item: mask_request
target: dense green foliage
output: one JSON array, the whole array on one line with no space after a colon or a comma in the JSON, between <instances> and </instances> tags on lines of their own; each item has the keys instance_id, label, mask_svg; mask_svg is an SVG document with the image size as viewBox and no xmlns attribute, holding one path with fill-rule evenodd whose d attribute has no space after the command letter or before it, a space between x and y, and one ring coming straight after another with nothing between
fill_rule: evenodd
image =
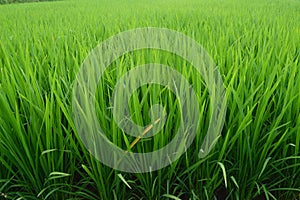
<instances>
[{"instance_id":1,"label":"dense green foliage","mask_svg":"<svg viewBox=\"0 0 300 200\"><path fill-rule=\"evenodd\" d=\"M211 199L215 196L221 199L228 195L230 199L252 199L259 196L264 196L268 199L298 199L300 191L300 63L300 6L297 0L275 1L244 1L226 0L150 1L143 0L117 1L75 1L4 5L0 6L0 198L16 199L76 199ZM228 108L222 137L209 155L199 160L196 153L200 148L199 144L203 138L201 134L207 130L209 113L209 95L199 76L191 70L192 66L181 58L158 51L139 51L127 54L114 62L99 86L97 99L99 103L98 108L99 120L114 143L125 148L127 139L131 143L134 138L122 134L113 121L111 112L105 111L110 99L111 89L120 75L136 64L158 61L173 67L188 78L191 84L200 95L199 102L202 112L199 122L201 129L192 145L180 159L171 165L155 172L142 174L130 174L117 171L105 166L92 157L82 144L77 134L72 117L72 84L83 60L94 47L107 38L125 30L147 26L168 28L179 31L195 39L207 50L221 71L228 98ZM178 122L176 99L161 87L156 85L142 88L133 97L130 103L130 107L137 123L146 124L150 121L138 109L147 109L155 101L164 103L171 116L163 133L137 143L134 152L151 151L157 140L163 146L169 141L172 131Z\"/></svg>"}]
</instances>

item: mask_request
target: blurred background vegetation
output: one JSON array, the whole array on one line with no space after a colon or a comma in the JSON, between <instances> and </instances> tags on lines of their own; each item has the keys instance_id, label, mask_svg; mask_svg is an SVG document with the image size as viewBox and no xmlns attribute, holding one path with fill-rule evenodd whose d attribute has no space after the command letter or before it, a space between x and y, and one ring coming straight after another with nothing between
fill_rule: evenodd
<instances>
[{"instance_id":1,"label":"blurred background vegetation","mask_svg":"<svg viewBox=\"0 0 300 200\"><path fill-rule=\"evenodd\" d=\"M53 0L0 0L0 4L4 4L19 3L33 2L37 2L50 1L55 1Z\"/></svg>"}]
</instances>

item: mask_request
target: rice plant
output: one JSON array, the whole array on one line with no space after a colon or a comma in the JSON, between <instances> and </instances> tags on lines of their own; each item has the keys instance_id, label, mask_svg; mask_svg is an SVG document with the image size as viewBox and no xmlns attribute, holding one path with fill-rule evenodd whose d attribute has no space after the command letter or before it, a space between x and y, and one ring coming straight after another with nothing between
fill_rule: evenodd
<instances>
[{"instance_id":1,"label":"rice plant","mask_svg":"<svg viewBox=\"0 0 300 200\"><path fill-rule=\"evenodd\" d=\"M300 6L297 0L277 1L243 1L227 0L149 1L92 1L68 0L52 2L0 5L0 195L0 199L186 199L299 199L300 189L300 61ZM80 137L72 116L72 93L76 77L84 60L97 45L112 36L124 31L142 27L159 27L178 31L194 39L207 51L216 64L222 76L227 98L227 110L222 135L212 150L206 157L199 159L197 154L200 150L208 126L211 113L211 103L210 94L201 76L193 68L193 64L180 57L165 51L148 49L129 52L116 59L107 69L104 76L97 85L95 109L97 113L97 119L103 130L112 143L129 152L145 153L162 148L170 142L180 122L180 103L174 94L168 88L155 84L144 85L135 91L128 102L129 111L134 122L142 126L149 126L152 120L148 113L152 105L159 103L165 110L167 114L164 125L154 137L138 139L125 133L114 120L111 106L113 89L122 76L139 65L150 63L161 63L169 66L183 75L197 94L200 111L196 138L184 154L173 163L157 171L142 173L127 173L112 169L98 161L85 147ZM150 129L156 129L155 123Z\"/></svg>"}]
</instances>

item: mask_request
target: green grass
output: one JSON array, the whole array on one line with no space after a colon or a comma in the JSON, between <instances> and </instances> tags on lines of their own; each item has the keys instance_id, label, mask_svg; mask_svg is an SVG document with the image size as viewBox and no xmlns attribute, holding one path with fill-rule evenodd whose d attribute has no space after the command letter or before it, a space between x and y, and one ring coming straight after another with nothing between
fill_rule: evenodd
<instances>
[{"instance_id":1,"label":"green grass","mask_svg":"<svg viewBox=\"0 0 300 200\"><path fill-rule=\"evenodd\" d=\"M198 1L194 0L182 1L126 1L74 1L4 5L0 6L0 198L16 199L212 199L220 194L220 190L226 188L228 199L252 199L259 196L264 196L268 199L299 199L300 187L300 39L300 6L297 0L278 1L243 1L228 0ZM72 91L74 80L82 63L90 51L102 41L120 32L135 28L148 26L169 28L183 33L193 38L207 50L220 70L226 90L228 108L222 135L215 147L206 158L198 159L198 154L203 135L208 128L210 109L210 98L206 86L202 83L201 76L192 69L192 65L181 58L166 52L154 50L142 50L126 54L115 61L106 72L97 89L97 108L98 120L111 141L125 149L135 139L121 131L113 120L111 111L107 109L111 98L112 88L121 76L138 64L157 62L171 66L185 76L198 94L199 105L201 113L196 139L186 153L171 165L155 172L139 174L124 173L110 168L100 163L85 149L78 136L72 116ZM161 103L168 113L165 125L160 133L149 139L143 139L136 144L132 150L136 152L149 152L165 145L173 138L172 134L180 122L178 101L170 91L158 84L141 87L130 99L129 105L134 121L141 125L148 125L151 118L146 114L152 104Z\"/></svg>"}]
</instances>

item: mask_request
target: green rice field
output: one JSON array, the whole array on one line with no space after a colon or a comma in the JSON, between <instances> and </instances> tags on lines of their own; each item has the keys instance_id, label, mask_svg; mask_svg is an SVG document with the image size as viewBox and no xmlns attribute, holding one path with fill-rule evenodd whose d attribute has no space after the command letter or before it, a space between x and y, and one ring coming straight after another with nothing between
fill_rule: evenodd
<instances>
[{"instance_id":1,"label":"green rice field","mask_svg":"<svg viewBox=\"0 0 300 200\"><path fill-rule=\"evenodd\" d=\"M241 200L263 200L267 199L300 200L300 0L241 0L155 0L151 1L141 0L63 0L58 1L6 4L0 5L0 199L42 199L46 200L75 199L131 200L135 199L156 200L164 199L185 200L224 199ZM114 87L123 76L138 65L157 63L167 65L181 74L197 94L199 116L193 116L197 121L197 131L193 142L179 158L160 169L142 173L130 173L111 168L96 159L83 143L78 125L74 119L73 95L74 83L83 63L92 50L104 41L121 32L145 27L165 28L179 32L198 42L212 59L220 73L225 90L227 108L221 135L209 153L203 158L198 157L205 134L209 128L209 121L212 111L213 101L202 76L193 68L193 64L175 54L157 49L142 49L125 53L109 65L97 86L95 97L96 120L111 143L129 152L146 153L160 149L169 143L175 136L182 119L181 103L169 88L158 84L147 84L134 91L128 102L128 109L133 122L149 129L158 129L153 120L162 118L148 116L152 105L161 104L167 114L162 126L156 135L140 139L128 134L120 128L114 119L114 112L111 105ZM86 112L85 121L93 121ZM116 105L123 103L115 99ZM163 73L154 75L164 77Z\"/></svg>"}]
</instances>

